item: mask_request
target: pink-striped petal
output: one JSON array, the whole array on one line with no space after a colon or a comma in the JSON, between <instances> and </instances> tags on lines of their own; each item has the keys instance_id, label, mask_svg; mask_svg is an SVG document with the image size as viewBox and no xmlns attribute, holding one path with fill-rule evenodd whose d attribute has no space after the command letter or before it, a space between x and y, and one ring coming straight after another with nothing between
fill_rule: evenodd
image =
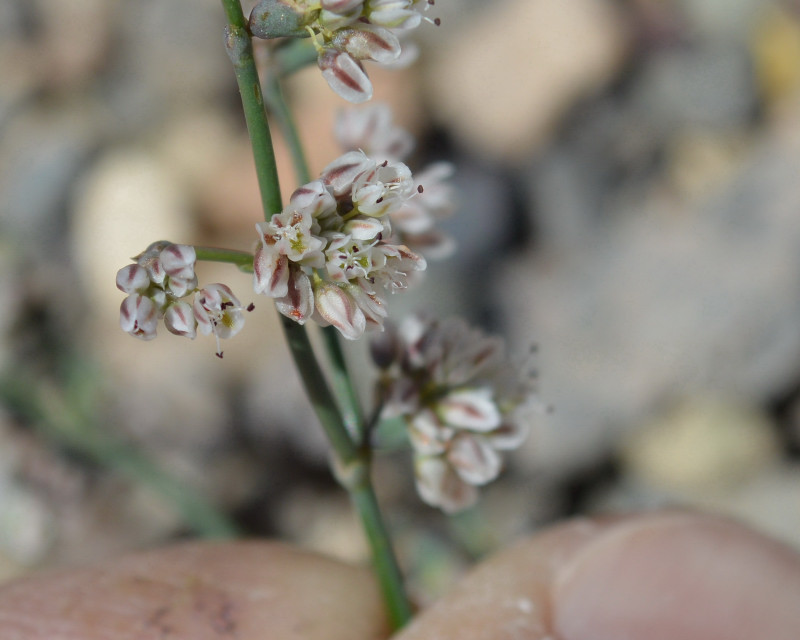
<instances>
[{"instance_id":1,"label":"pink-striped petal","mask_svg":"<svg viewBox=\"0 0 800 640\"><path fill-rule=\"evenodd\" d=\"M288 281L287 294L275 300L276 307L281 314L302 325L310 318L314 310L314 297L311 282L308 276L298 269L292 269Z\"/></svg>"},{"instance_id":2,"label":"pink-striped petal","mask_svg":"<svg viewBox=\"0 0 800 640\"><path fill-rule=\"evenodd\" d=\"M316 288L315 295L316 310L327 322L336 327L345 338L355 340L362 336L366 328L366 318L354 299L339 286L331 283L324 283Z\"/></svg>"},{"instance_id":3,"label":"pink-striped petal","mask_svg":"<svg viewBox=\"0 0 800 640\"><path fill-rule=\"evenodd\" d=\"M447 513L454 513L473 506L477 502L478 492L474 486L463 481L446 461L439 457L420 456L415 459L415 470L416 488L423 501L432 506L438 507Z\"/></svg>"},{"instance_id":4,"label":"pink-striped petal","mask_svg":"<svg viewBox=\"0 0 800 640\"><path fill-rule=\"evenodd\" d=\"M330 49L319 56L318 63L323 76L333 91L351 103L361 103L371 99L373 92L372 84L360 63L347 52Z\"/></svg>"},{"instance_id":5,"label":"pink-striped petal","mask_svg":"<svg viewBox=\"0 0 800 640\"><path fill-rule=\"evenodd\" d=\"M131 264L118 271L116 278L116 284L117 288L126 293L131 294L138 292L144 292L150 285L150 279L147 270L137 264Z\"/></svg>"},{"instance_id":6,"label":"pink-striped petal","mask_svg":"<svg viewBox=\"0 0 800 640\"><path fill-rule=\"evenodd\" d=\"M255 292L275 298L284 296L288 294L289 264L288 258L274 250L267 249L262 246L256 251L254 262L254 274L253 287Z\"/></svg>"},{"instance_id":7,"label":"pink-striped petal","mask_svg":"<svg viewBox=\"0 0 800 640\"><path fill-rule=\"evenodd\" d=\"M466 482L477 486L483 485L493 480L499 475L502 465L500 456L482 436L462 432L454 437L446 455L447 459L461 478Z\"/></svg>"},{"instance_id":8,"label":"pink-striped petal","mask_svg":"<svg viewBox=\"0 0 800 640\"><path fill-rule=\"evenodd\" d=\"M501 425L501 417L493 397L492 390L487 388L479 388L451 392L443 399L437 403L437 410L442 420L453 427L480 432L489 432Z\"/></svg>"},{"instance_id":9,"label":"pink-striped petal","mask_svg":"<svg viewBox=\"0 0 800 640\"><path fill-rule=\"evenodd\" d=\"M192 339L196 337L197 322L191 305L185 302L179 302L170 305L165 314L164 320L167 330L174 334Z\"/></svg>"}]
</instances>

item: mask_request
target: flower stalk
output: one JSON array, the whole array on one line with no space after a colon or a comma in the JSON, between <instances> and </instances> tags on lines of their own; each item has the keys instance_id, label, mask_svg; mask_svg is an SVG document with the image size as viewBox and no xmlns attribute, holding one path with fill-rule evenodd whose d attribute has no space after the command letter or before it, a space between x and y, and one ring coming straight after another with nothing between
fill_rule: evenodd
<instances>
[{"instance_id":1,"label":"flower stalk","mask_svg":"<svg viewBox=\"0 0 800 640\"><path fill-rule=\"evenodd\" d=\"M247 272L252 272L253 268L253 255L247 252L222 248L194 246L196 257L198 261L220 262L232 264L236 266L241 270Z\"/></svg>"}]
</instances>

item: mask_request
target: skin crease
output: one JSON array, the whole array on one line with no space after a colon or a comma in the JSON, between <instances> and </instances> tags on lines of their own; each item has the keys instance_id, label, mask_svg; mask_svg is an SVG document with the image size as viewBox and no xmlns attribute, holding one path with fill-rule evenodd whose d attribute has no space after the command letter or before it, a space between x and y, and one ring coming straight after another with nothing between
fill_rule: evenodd
<instances>
[{"instance_id":1,"label":"skin crease","mask_svg":"<svg viewBox=\"0 0 800 640\"><path fill-rule=\"evenodd\" d=\"M556 526L507 548L473 569L441 600L422 613L392 640L513 640L753 640L796 640L800 635L800 555L733 521L691 513L666 512L605 520L579 520ZM127 557L98 567L39 575L0 587L0 637L4 640L266 640L323 639L373 640L390 637L375 584L368 571L274 542L242 542L222 544L196 543Z\"/></svg>"}]
</instances>

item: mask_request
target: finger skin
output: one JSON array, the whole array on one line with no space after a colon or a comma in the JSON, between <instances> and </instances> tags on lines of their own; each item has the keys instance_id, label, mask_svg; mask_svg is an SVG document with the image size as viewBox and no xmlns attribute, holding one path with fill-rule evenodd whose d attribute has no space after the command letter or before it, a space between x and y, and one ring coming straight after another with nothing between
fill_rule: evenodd
<instances>
[{"instance_id":1,"label":"finger skin","mask_svg":"<svg viewBox=\"0 0 800 640\"><path fill-rule=\"evenodd\" d=\"M791 550L732 521L694 514L673 512L604 521L581 520L558 526L505 550L476 567L448 595L421 614L392 640L432 640L440 638L471 640L747 640L764 637L773 640L797 640L800 636L800 557Z\"/></svg>"},{"instance_id":2,"label":"finger skin","mask_svg":"<svg viewBox=\"0 0 800 640\"><path fill-rule=\"evenodd\" d=\"M378 640L390 635L379 594L370 572L282 544L269 542L241 542L217 544L197 543L130 556L99 567L39 575L0 586L0 639L5 640L301 640Z\"/></svg>"}]
</instances>

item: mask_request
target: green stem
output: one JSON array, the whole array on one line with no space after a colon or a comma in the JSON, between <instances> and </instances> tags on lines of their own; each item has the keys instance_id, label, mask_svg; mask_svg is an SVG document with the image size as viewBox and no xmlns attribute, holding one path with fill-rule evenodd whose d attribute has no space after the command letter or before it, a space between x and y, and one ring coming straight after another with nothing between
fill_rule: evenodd
<instances>
[{"instance_id":1,"label":"green stem","mask_svg":"<svg viewBox=\"0 0 800 640\"><path fill-rule=\"evenodd\" d=\"M276 115L290 150L297 179L300 184L308 184L311 180L310 172L298 131L293 117L284 98L278 77L273 73L269 73L266 83L265 95L268 107Z\"/></svg>"},{"instance_id":2,"label":"green stem","mask_svg":"<svg viewBox=\"0 0 800 640\"><path fill-rule=\"evenodd\" d=\"M331 377L337 397L340 401L345 422L352 438L359 443L363 442L366 431L364 425L359 399L351 376L349 372L338 332L332 325L322 329L324 343L327 350L331 366Z\"/></svg>"},{"instance_id":3,"label":"green stem","mask_svg":"<svg viewBox=\"0 0 800 640\"><path fill-rule=\"evenodd\" d=\"M346 467L358 462L361 456L344 425L344 421L313 351L305 327L286 317L281 316L284 331L294 360L300 374L310 400L340 463Z\"/></svg>"},{"instance_id":4,"label":"green stem","mask_svg":"<svg viewBox=\"0 0 800 640\"><path fill-rule=\"evenodd\" d=\"M247 28L247 24L239 0L222 0L228 21L225 34L225 43L227 51L233 65L242 101L247 126L252 146L265 219L269 220L271 215L281 211L282 205L276 164L270 132L266 116L260 82L253 54L252 41Z\"/></svg>"},{"instance_id":5,"label":"green stem","mask_svg":"<svg viewBox=\"0 0 800 640\"><path fill-rule=\"evenodd\" d=\"M388 609L390 621L394 629L400 629L411 619L413 612L404 590L402 576L390 542L389 534L385 527L372 484L368 480L353 488L349 494L359 514L372 551L373 562Z\"/></svg>"},{"instance_id":6,"label":"green stem","mask_svg":"<svg viewBox=\"0 0 800 640\"><path fill-rule=\"evenodd\" d=\"M202 261L222 262L235 265L242 270L252 272L254 258L253 254L246 252L221 248L194 246L196 254L197 260Z\"/></svg>"},{"instance_id":7,"label":"green stem","mask_svg":"<svg viewBox=\"0 0 800 640\"><path fill-rule=\"evenodd\" d=\"M372 549L375 568L393 625L398 628L410 618L411 609L404 591L400 571L370 483L368 451L357 448L348 432L343 418L315 356L304 327L282 316L284 330L294 359L309 397L335 452L341 473L339 479L350 493L363 522ZM268 122L266 116L260 83L253 55L252 44L239 0L222 0L228 21L226 29L226 46L235 70L252 145L265 217L268 221L272 214L282 209L279 185Z\"/></svg>"},{"instance_id":8,"label":"green stem","mask_svg":"<svg viewBox=\"0 0 800 640\"><path fill-rule=\"evenodd\" d=\"M328 388L303 327L290 319L282 317L284 330L296 364L312 404L337 456L337 479L347 490L362 522L371 551L375 571L386 603L390 621L394 629L398 629L406 624L412 616L412 609L404 589L402 575L391 544L391 538L383 520L370 478L370 457L368 448L356 448L343 425L342 417Z\"/></svg>"}]
</instances>

